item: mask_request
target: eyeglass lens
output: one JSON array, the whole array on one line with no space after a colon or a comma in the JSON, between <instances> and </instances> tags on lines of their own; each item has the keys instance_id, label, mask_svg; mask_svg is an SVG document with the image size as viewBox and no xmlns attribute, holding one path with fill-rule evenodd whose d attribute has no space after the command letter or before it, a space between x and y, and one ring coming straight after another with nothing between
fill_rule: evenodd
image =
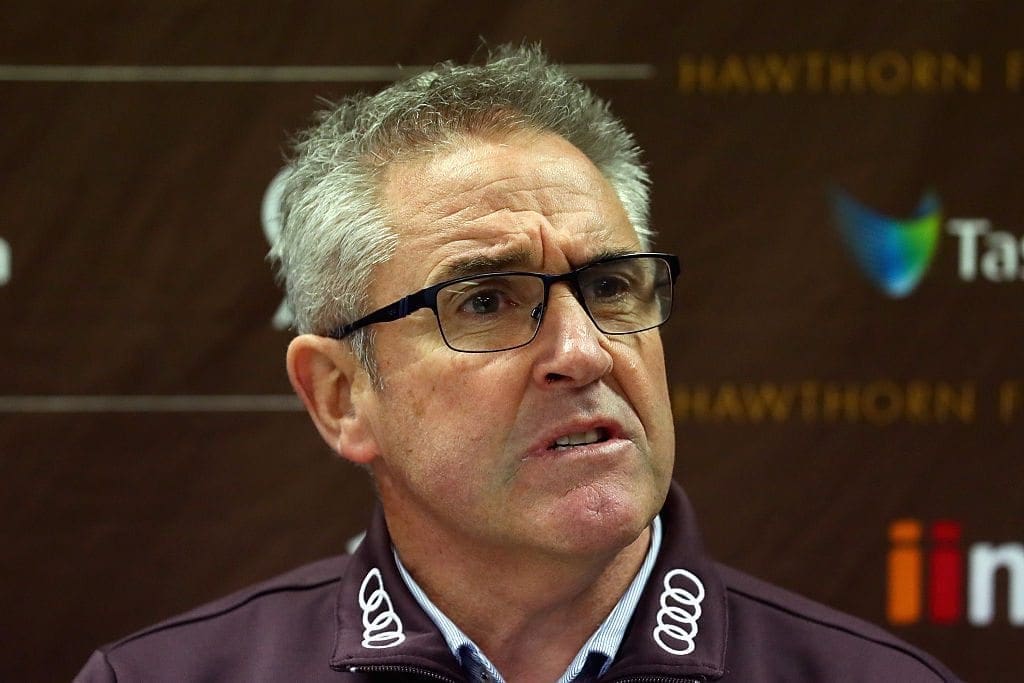
<instances>
[{"instance_id":1,"label":"eyeglass lens","mask_svg":"<svg viewBox=\"0 0 1024 683\"><path fill-rule=\"evenodd\" d=\"M545 284L539 276L526 274L502 274L462 280L439 291L437 297L438 322L445 340L451 348L462 351L498 351L521 346L531 341L539 327L545 303ZM654 257L639 257L595 263L577 272L579 293L590 316L600 331L610 334L627 334L657 327L666 321L671 308L672 282L670 268L664 260Z\"/></svg>"}]
</instances>

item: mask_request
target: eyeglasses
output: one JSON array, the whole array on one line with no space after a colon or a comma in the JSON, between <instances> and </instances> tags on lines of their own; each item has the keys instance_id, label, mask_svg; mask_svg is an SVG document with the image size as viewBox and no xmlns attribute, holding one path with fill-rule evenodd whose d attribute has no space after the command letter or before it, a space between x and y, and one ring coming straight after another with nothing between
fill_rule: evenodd
<instances>
[{"instance_id":1,"label":"eyeglasses","mask_svg":"<svg viewBox=\"0 0 1024 683\"><path fill-rule=\"evenodd\" d=\"M499 272L461 277L436 284L409 295L333 331L328 336L341 339L368 325L398 320L426 307L434 312L444 343L455 351L475 353L504 351L524 346L536 337L546 310L551 286L565 281L599 331L611 335L631 334L659 327L668 320L671 311L673 286L679 275L680 266L677 256L661 253L637 253L603 259L559 275L525 272Z\"/></svg>"}]
</instances>

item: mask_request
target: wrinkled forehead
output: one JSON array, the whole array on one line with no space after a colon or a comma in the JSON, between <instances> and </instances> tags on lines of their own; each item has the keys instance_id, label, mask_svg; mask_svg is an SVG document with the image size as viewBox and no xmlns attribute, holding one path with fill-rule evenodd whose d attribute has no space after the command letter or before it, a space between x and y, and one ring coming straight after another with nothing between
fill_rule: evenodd
<instances>
[{"instance_id":1,"label":"wrinkled forehead","mask_svg":"<svg viewBox=\"0 0 1024 683\"><path fill-rule=\"evenodd\" d=\"M613 188L591 161L571 143L552 133L532 131L519 131L502 137L471 137L458 139L439 149L389 166L381 179L382 202L401 244L416 241L425 231L442 243L444 238L457 239L464 230L484 236L490 226L506 229L521 222L525 228L532 220L541 219L555 228L572 229L590 228L594 234L611 230L625 231L636 242L635 233Z\"/></svg>"}]
</instances>

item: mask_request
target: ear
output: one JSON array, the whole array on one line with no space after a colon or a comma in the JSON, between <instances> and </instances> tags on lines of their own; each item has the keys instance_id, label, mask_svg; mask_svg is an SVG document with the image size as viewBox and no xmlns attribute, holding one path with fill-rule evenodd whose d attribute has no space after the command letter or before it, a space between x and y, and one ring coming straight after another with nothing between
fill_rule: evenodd
<instances>
[{"instance_id":1,"label":"ear","mask_svg":"<svg viewBox=\"0 0 1024 683\"><path fill-rule=\"evenodd\" d=\"M340 455L357 464L369 464L379 453L379 447L367 418L362 399L372 390L366 371L356 359L347 343L316 335L304 334L293 339L287 350L287 371L293 388L302 401L325 442Z\"/></svg>"}]
</instances>

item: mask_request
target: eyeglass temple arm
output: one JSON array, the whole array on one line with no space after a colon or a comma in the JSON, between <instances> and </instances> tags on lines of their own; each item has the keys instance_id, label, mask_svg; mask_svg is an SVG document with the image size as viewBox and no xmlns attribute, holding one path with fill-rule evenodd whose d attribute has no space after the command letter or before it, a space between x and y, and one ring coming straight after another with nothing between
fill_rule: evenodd
<instances>
[{"instance_id":1,"label":"eyeglass temple arm","mask_svg":"<svg viewBox=\"0 0 1024 683\"><path fill-rule=\"evenodd\" d=\"M328 336L337 339L341 339L362 328L375 323L389 322L401 319L422 308L431 306L427 296L427 291L420 291L403 298L353 322L341 326L332 331Z\"/></svg>"},{"instance_id":2,"label":"eyeglass temple arm","mask_svg":"<svg viewBox=\"0 0 1024 683\"><path fill-rule=\"evenodd\" d=\"M681 268L679 259L676 255L657 253L659 254L654 254L669 264L671 280L674 285L680 274Z\"/></svg>"}]
</instances>

